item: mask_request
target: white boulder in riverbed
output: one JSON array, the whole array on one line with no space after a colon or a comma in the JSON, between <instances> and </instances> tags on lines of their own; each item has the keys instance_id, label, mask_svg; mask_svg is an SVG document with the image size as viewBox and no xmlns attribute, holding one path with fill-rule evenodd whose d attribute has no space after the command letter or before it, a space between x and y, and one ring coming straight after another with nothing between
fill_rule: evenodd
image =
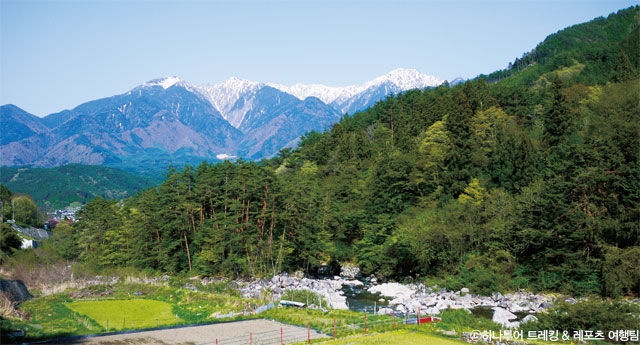
<instances>
[{"instance_id":1,"label":"white boulder in riverbed","mask_svg":"<svg viewBox=\"0 0 640 345\"><path fill-rule=\"evenodd\" d=\"M341 271L340 276L344 278L353 280L353 279L357 278L360 274L360 269L358 265L351 263L346 263L341 266Z\"/></svg>"},{"instance_id":2,"label":"white boulder in riverbed","mask_svg":"<svg viewBox=\"0 0 640 345\"><path fill-rule=\"evenodd\" d=\"M337 293L324 293L323 296L328 305L329 308L341 310L347 310L348 308L346 301L346 297Z\"/></svg>"},{"instance_id":3,"label":"white boulder in riverbed","mask_svg":"<svg viewBox=\"0 0 640 345\"><path fill-rule=\"evenodd\" d=\"M383 284L377 285L370 288L368 290L371 294L379 293L383 296L392 298L397 299L410 299L414 293L414 291L408 287L404 285L397 283L385 283Z\"/></svg>"},{"instance_id":4,"label":"white boulder in riverbed","mask_svg":"<svg viewBox=\"0 0 640 345\"><path fill-rule=\"evenodd\" d=\"M516 328L519 326L519 322L514 322L510 320L516 320L517 316L506 309L501 307L493 307L494 312L492 317L492 321L500 324L508 328Z\"/></svg>"},{"instance_id":5,"label":"white boulder in riverbed","mask_svg":"<svg viewBox=\"0 0 640 345\"><path fill-rule=\"evenodd\" d=\"M408 287L408 286L397 283L385 283L368 288L368 292L374 294L378 293L383 296L393 298L389 303L390 306L403 305L408 311L415 312L420 305L419 301L415 299L415 291Z\"/></svg>"},{"instance_id":6,"label":"white boulder in riverbed","mask_svg":"<svg viewBox=\"0 0 640 345\"><path fill-rule=\"evenodd\" d=\"M356 279L352 280L346 280L342 281L342 284L346 286L353 287L360 287L364 286L364 283L358 280L354 280Z\"/></svg>"}]
</instances>

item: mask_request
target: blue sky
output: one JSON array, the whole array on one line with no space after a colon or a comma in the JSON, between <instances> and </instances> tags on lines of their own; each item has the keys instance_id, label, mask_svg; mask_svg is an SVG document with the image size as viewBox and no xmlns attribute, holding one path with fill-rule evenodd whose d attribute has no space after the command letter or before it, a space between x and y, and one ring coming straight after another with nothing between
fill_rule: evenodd
<instances>
[{"instance_id":1,"label":"blue sky","mask_svg":"<svg viewBox=\"0 0 640 345\"><path fill-rule=\"evenodd\" d=\"M470 78L504 68L517 57L531 50L547 36L565 28L639 3L625 0L467 1L308 0L244 1L95 0L91 1L0 0L0 104L12 103L40 117L76 106L84 102L125 92L151 79L176 75L194 84L216 84L233 76L251 80L284 84L316 83L334 86L358 85L399 67L412 68L443 79Z\"/></svg>"}]
</instances>

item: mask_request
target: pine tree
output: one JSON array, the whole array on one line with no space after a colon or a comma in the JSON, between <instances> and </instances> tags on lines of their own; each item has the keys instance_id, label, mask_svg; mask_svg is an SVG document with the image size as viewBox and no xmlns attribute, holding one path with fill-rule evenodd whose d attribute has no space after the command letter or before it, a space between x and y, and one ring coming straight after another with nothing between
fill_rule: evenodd
<instances>
[{"instance_id":1,"label":"pine tree","mask_svg":"<svg viewBox=\"0 0 640 345\"><path fill-rule=\"evenodd\" d=\"M627 54L621 49L617 57L615 70L613 78L613 82L622 82L638 78L637 74L634 70L631 62Z\"/></svg>"},{"instance_id":2,"label":"pine tree","mask_svg":"<svg viewBox=\"0 0 640 345\"><path fill-rule=\"evenodd\" d=\"M451 94L451 101L448 114L446 121L446 129L450 133L451 149L445 162L446 169L445 182L449 189L448 194L457 197L465 188L470 178L471 158L471 121L473 114L468 98L460 88L455 88Z\"/></svg>"},{"instance_id":3,"label":"pine tree","mask_svg":"<svg viewBox=\"0 0 640 345\"><path fill-rule=\"evenodd\" d=\"M553 96L553 101L551 109L546 114L543 120L544 122L544 140L550 148L558 145L569 132L571 121L570 112L568 107L568 103L565 96L562 91L563 83L558 74L556 73L552 84Z\"/></svg>"}]
</instances>

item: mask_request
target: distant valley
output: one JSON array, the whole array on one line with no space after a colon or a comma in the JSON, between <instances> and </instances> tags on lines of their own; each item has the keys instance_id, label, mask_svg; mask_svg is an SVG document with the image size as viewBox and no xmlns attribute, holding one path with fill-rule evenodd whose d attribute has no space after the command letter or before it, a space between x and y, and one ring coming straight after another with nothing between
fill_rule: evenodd
<instances>
[{"instance_id":1,"label":"distant valley","mask_svg":"<svg viewBox=\"0 0 640 345\"><path fill-rule=\"evenodd\" d=\"M31 196L38 206L43 210L61 209L73 202L78 202L82 204L97 197L120 200L130 197L147 188L157 185L160 181L107 167L71 164L52 168L0 167L0 184L7 186L9 190Z\"/></svg>"},{"instance_id":2,"label":"distant valley","mask_svg":"<svg viewBox=\"0 0 640 345\"><path fill-rule=\"evenodd\" d=\"M259 160L272 157L284 148L295 147L300 137L307 132L327 130L346 113L352 114L365 109L388 96L412 89L423 89L439 85L444 81L410 69L398 69L360 86L332 87L321 85L303 85L285 86L232 78L223 83L201 86L193 85L176 76L149 81L125 93L84 103L74 108L40 118L28 113L15 105L3 105L0 109L0 129L3 134L0 139L0 166L56 167L71 164L98 165L117 168L149 176L161 176L168 166L197 165L203 160L212 162L229 159Z\"/></svg>"}]
</instances>

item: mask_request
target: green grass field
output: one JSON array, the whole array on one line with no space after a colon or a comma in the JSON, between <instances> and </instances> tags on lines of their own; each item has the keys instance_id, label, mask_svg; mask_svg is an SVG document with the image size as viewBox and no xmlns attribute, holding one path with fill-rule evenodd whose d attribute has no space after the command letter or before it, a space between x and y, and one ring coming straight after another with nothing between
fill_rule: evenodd
<instances>
[{"instance_id":1,"label":"green grass field","mask_svg":"<svg viewBox=\"0 0 640 345\"><path fill-rule=\"evenodd\" d=\"M35 298L20 305L28 317L23 319L0 319L0 330L23 329L29 334L25 340L32 341L91 334L100 334L124 330L139 330L167 326L208 323L217 321L216 315L243 311L249 301L251 305L265 305L267 301L242 299L237 292L228 289L226 282L200 286L198 292L182 288L184 281L178 281L165 286L134 283L118 283L110 285L98 285L75 289L63 293ZM461 343L433 334L440 330L492 329L497 326L489 320L478 318L462 310L446 310L442 312L443 323L416 326L401 326L401 320L397 320L397 330L392 317L367 315L366 319L368 334L364 334L364 314L343 310L333 310L326 312L318 310L290 308L275 308L258 315L251 315L237 319L265 318L303 327L308 325L327 334L332 334L335 326L338 340L326 342L330 344L419 344L452 345ZM131 298L134 291L140 291L142 297ZM108 299L99 298L108 292Z\"/></svg>"},{"instance_id":2,"label":"green grass field","mask_svg":"<svg viewBox=\"0 0 640 345\"><path fill-rule=\"evenodd\" d=\"M457 345L466 344L465 342L458 340L454 340L419 332L408 330L399 330L368 335L361 335L323 342L321 343L324 345L422 345L426 344L433 345Z\"/></svg>"},{"instance_id":3,"label":"green grass field","mask_svg":"<svg viewBox=\"0 0 640 345\"><path fill-rule=\"evenodd\" d=\"M172 313L172 306L168 303L160 301L144 299L136 299L132 300L113 300L91 301L79 301L66 304L68 308L77 313L87 317L103 327L106 331L115 331L124 329L147 328L175 324L182 321Z\"/></svg>"}]
</instances>

